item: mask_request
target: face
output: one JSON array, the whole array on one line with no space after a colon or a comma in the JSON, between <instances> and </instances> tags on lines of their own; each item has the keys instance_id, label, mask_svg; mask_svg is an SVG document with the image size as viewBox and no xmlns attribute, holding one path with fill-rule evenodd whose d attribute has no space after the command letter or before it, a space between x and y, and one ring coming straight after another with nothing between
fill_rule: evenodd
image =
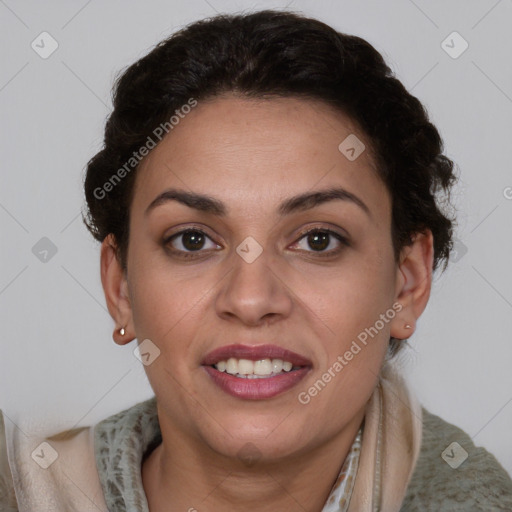
<instances>
[{"instance_id":1,"label":"face","mask_svg":"<svg viewBox=\"0 0 512 512\"><path fill-rule=\"evenodd\" d=\"M229 95L199 103L142 162L137 174L131 211L126 283L134 334L140 342L147 339L161 352L145 369L158 401L161 426L204 448L233 458L248 441L254 444L263 457L287 457L306 452L342 434L363 409L374 388L388 343L396 305L398 272L391 239L391 206L389 193L375 171L368 142L352 120L320 102L301 99L248 100ZM339 144L354 133L367 147L354 161L340 151ZM209 196L204 200L178 199L177 193ZM338 192L329 196L320 194L331 189Z\"/></svg>"}]
</instances>

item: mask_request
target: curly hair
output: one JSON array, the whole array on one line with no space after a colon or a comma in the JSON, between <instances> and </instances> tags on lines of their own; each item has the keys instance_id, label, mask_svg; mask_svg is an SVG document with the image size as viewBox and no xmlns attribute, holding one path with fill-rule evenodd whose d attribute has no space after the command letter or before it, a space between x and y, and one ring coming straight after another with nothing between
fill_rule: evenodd
<instances>
[{"instance_id":1,"label":"curly hair","mask_svg":"<svg viewBox=\"0 0 512 512\"><path fill-rule=\"evenodd\" d=\"M88 210L82 219L94 237L101 242L111 233L115 239L120 263L125 271L129 232L129 215L138 160L134 158L158 127L167 123L170 117L193 98L200 101L231 92L251 98L293 97L323 101L356 121L370 141L376 160L378 172L390 193L392 208L392 240L397 262L402 248L412 243L413 234L431 230L434 242L434 270L444 261L445 268L450 255L454 222L442 208L442 200L449 204L450 189L455 181L454 163L444 155L442 139L419 100L408 92L392 72L379 52L363 38L338 32L321 21L290 12L265 10L247 14L221 15L191 23L161 42L145 56L126 69L117 79L113 91L113 110L106 123L103 148L88 162L84 185ZM393 355L399 348L398 340L390 339L390 350Z\"/></svg>"}]
</instances>

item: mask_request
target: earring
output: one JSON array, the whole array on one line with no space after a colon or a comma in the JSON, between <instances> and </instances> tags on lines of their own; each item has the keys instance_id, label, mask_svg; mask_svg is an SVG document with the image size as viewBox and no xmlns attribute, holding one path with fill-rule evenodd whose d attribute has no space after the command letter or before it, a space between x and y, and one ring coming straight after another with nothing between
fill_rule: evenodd
<instances>
[{"instance_id":1,"label":"earring","mask_svg":"<svg viewBox=\"0 0 512 512\"><path fill-rule=\"evenodd\" d=\"M120 335L123 336L125 335L125 331L124 327L121 327L119 330Z\"/></svg>"},{"instance_id":2,"label":"earring","mask_svg":"<svg viewBox=\"0 0 512 512\"><path fill-rule=\"evenodd\" d=\"M408 324L407 324L403 327L406 329L411 329L411 326Z\"/></svg>"}]
</instances>

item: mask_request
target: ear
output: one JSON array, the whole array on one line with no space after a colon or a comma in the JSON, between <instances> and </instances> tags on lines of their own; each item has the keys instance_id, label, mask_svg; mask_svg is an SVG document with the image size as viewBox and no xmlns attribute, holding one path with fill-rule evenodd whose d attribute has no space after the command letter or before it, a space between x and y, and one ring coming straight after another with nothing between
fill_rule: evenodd
<instances>
[{"instance_id":1,"label":"ear","mask_svg":"<svg viewBox=\"0 0 512 512\"><path fill-rule=\"evenodd\" d=\"M116 324L113 336L114 341L119 345L123 345L133 340L135 336L132 319L132 312L129 297L127 280L117 255L117 246L113 235L109 234L104 240L101 247L101 279L108 309ZM122 327L125 331L123 336L119 331Z\"/></svg>"},{"instance_id":2,"label":"ear","mask_svg":"<svg viewBox=\"0 0 512 512\"><path fill-rule=\"evenodd\" d=\"M397 276L395 290L395 301L401 304L402 308L391 321L391 336L400 339L406 339L413 333L418 319L426 307L430 296L433 267L433 235L429 229L422 233L416 233L413 238L413 244L404 247L400 255L400 261L397 271Z\"/></svg>"}]
</instances>

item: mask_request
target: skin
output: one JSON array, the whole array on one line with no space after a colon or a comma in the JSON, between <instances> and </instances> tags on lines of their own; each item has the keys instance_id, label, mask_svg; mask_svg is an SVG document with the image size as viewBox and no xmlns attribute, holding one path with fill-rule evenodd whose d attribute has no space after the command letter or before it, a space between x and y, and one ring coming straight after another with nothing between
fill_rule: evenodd
<instances>
[{"instance_id":1,"label":"skin","mask_svg":"<svg viewBox=\"0 0 512 512\"><path fill-rule=\"evenodd\" d=\"M252 100L229 94L199 103L139 165L130 217L130 235L126 274L122 270L115 252L115 240L109 235L102 244L101 262L102 281L109 310L116 323L114 339L119 344L150 339L161 353L145 370L156 396L163 441L142 465L143 483L151 512L183 510L215 511L321 511L362 421L365 406L376 386L390 337L409 338L429 299L433 259L432 233L419 234L395 261L391 238L391 198L376 172L369 142L353 120L319 101L291 98ZM297 386L271 399L245 400L228 395L214 384L200 363L209 351L233 343L253 345L272 343L301 354L312 361L312 369ZM400 303L403 309L305 406L298 401L298 393L306 391L349 347L358 334L375 323L395 303ZM342 187L363 201L369 213L350 200L335 200L280 217L277 206L288 197L331 187ZM148 205L163 191L171 187L212 196L223 202L229 213L223 217L193 209L176 201L168 201L145 214ZM208 234L200 253L188 250L195 258L181 259L168 248L187 253L188 246L182 235L165 245L164 238L191 226L201 228ZM337 147L352 132L365 143L366 149L355 161L349 161ZM302 232L311 227L331 230L347 238L349 245L342 244L332 235L320 250ZM254 238L264 250L254 262L248 264L235 250L248 235ZM236 454L248 443L254 444L260 458L251 466ZM338 253L323 258L321 254L340 249Z\"/></svg>"}]
</instances>

